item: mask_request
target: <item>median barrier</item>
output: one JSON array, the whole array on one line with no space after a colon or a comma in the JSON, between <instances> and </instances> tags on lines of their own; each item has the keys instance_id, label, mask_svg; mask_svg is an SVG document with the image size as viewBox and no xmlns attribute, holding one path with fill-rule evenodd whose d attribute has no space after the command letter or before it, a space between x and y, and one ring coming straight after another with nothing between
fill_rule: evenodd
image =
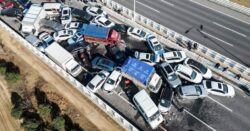
<instances>
[{"instance_id":1,"label":"median barrier","mask_svg":"<svg viewBox=\"0 0 250 131\"><path fill-rule=\"evenodd\" d=\"M131 131L139 131L139 129L130 123L130 122L117 112L110 106L100 98L93 93L83 85L77 80L65 71L59 66L56 64L45 55L37 49L34 47L21 36L16 32L13 30L6 24L1 20L0 23L0 27L10 33L12 37L13 37L21 43L22 43L22 45L28 49L41 60L54 70L54 71L62 77L85 96L89 99L94 103L107 114L121 126L125 129Z\"/></svg>"},{"instance_id":2,"label":"median barrier","mask_svg":"<svg viewBox=\"0 0 250 131\"><path fill-rule=\"evenodd\" d=\"M250 8L246 7L242 5L240 5L236 3L232 2L229 0L207 0L209 1L225 7L228 8L229 8L240 13L242 13L246 15L250 16Z\"/></svg>"}]
</instances>

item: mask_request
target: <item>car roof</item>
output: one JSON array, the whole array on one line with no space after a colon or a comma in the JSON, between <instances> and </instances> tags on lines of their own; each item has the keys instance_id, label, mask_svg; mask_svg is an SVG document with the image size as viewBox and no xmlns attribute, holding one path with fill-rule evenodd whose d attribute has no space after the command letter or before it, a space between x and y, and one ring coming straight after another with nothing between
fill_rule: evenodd
<instances>
[{"instance_id":1,"label":"car roof","mask_svg":"<svg viewBox=\"0 0 250 131\"><path fill-rule=\"evenodd\" d=\"M96 86L97 83L103 79L97 74L90 82L91 83Z\"/></svg>"},{"instance_id":2,"label":"car roof","mask_svg":"<svg viewBox=\"0 0 250 131\"><path fill-rule=\"evenodd\" d=\"M177 66L177 70L186 74L191 75L193 71L192 69L186 66L180 64Z\"/></svg>"},{"instance_id":3,"label":"car roof","mask_svg":"<svg viewBox=\"0 0 250 131\"><path fill-rule=\"evenodd\" d=\"M139 58L142 59L146 59L150 60L152 54L143 52L140 52L139 54ZM149 58L146 57L149 56Z\"/></svg>"},{"instance_id":4,"label":"car roof","mask_svg":"<svg viewBox=\"0 0 250 131\"><path fill-rule=\"evenodd\" d=\"M99 9L98 7L92 6L94 7L90 7L89 10L97 12Z\"/></svg>"},{"instance_id":5,"label":"car roof","mask_svg":"<svg viewBox=\"0 0 250 131\"><path fill-rule=\"evenodd\" d=\"M98 20L104 22L106 22L108 19L102 16L100 16Z\"/></svg>"},{"instance_id":6,"label":"car roof","mask_svg":"<svg viewBox=\"0 0 250 131\"><path fill-rule=\"evenodd\" d=\"M109 78L115 80L119 77L121 73L119 71L115 70L110 74Z\"/></svg>"},{"instance_id":7,"label":"car roof","mask_svg":"<svg viewBox=\"0 0 250 131\"><path fill-rule=\"evenodd\" d=\"M201 71L202 71L207 68L202 64L197 61L196 61L192 59L188 58L187 63L189 65L196 67Z\"/></svg>"},{"instance_id":8,"label":"car roof","mask_svg":"<svg viewBox=\"0 0 250 131\"><path fill-rule=\"evenodd\" d=\"M201 94L203 93L201 87L202 89L203 85L189 85L187 86L182 86L181 89L183 94L186 95L193 94L197 94L197 92L196 87L200 88Z\"/></svg>"}]
</instances>

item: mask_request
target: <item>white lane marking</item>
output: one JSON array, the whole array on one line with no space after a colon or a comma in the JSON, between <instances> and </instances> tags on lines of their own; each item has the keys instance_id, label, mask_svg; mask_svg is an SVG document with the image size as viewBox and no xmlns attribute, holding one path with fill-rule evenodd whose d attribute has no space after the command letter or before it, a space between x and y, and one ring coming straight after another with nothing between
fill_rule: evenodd
<instances>
[{"instance_id":1,"label":"white lane marking","mask_svg":"<svg viewBox=\"0 0 250 131\"><path fill-rule=\"evenodd\" d=\"M231 112L233 112L233 110L224 105L216 100L209 96L206 97L208 98L220 105L224 108Z\"/></svg>"},{"instance_id":2,"label":"white lane marking","mask_svg":"<svg viewBox=\"0 0 250 131\"><path fill-rule=\"evenodd\" d=\"M231 31L240 35L244 37L248 37L246 35L234 30L224 26L216 22L211 22L214 24L221 27Z\"/></svg>"},{"instance_id":3,"label":"white lane marking","mask_svg":"<svg viewBox=\"0 0 250 131\"><path fill-rule=\"evenodd\" d=\"M156 12L160 13L160 11L153 8L149 6L138 1L135 2L139 4L140 4Z\"/></svg>"},{"instance_id":4,"label":"white lane marking","mask_svg":"<svg viewBox=\"0 0 250 131\"><path fill-rule=\"evenodd\" d=\"M199 32L205 33L204 34L214 38L215 39L216 39L228 45L233 47L233 44L231 44L227 42L216 37L206 32L202 31Z\"/></svg>"},{"instance_id":5,"label":"white lane marking","mask_svg":"<svg viewBox=\"0 0 250 131\"><path fill-rule=\"evenodd\" d=\"M212 127L210 126L206 123L191 113L185 109L183 110L186 112L194 118L196 119L203 124L209 128L213 131L217 131Z\"/></svg>"},{"instance_id":6,"label":"white lane marking","mask_svg":"<svg viewBox=\"0 0 250 131\"><path fill-rule=\"evenodd\" d=\"M162 2L171 6L173 6L175 5L171 3L164 0L161 0Z\"/></svg>"},{"instance_id":7,"label":"white lane marking","mask_svg":"<svg viewBox=\"0 0 250 131\"><path fill-rule=\"evenodd\" d=\"M220 11L214 9L210 7L204 5L195 1L191 0L189 0L189 1L197 4L204 7L217 12L227 16L234 19L242 22L246 24L250 25L250 23L242 20L229 15Z\"/></svg>"}]
</instances>

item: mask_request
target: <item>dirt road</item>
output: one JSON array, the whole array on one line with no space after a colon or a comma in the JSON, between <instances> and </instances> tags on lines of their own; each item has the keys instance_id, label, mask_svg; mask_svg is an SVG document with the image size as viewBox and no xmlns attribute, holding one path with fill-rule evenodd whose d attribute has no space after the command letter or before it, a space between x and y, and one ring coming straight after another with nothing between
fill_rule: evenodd
<instances>
[{"instance_id":1,"label":"dirt road","mask_svg":"<svg viewBox=\"0 0 250 131\"><path fill-rule=\"evenodd\" d=\"M14 131L19 130L17 131L23 130L20 127L20 126L19 122L12 117L10 113L11 109L11 107L10 96L6 86L2 81L0 77L0 130L3 131Z\"/></svg>"},{"instance_id":2,"label":"dirt road","mask_svg":"<svg viewBox=\"0 0 250 131\"><path fill-rule=\"evenodd\" d=\"M112 130L116 131L125 130L118 125L118 124L102 111L94 104L78 91L67 82L58 75L49 67L45 64L28 50L19 43L14 40L10 36L8 33L2 31L2 28L0 31L0 38L4 38L3 41L4 46L16 53L16 55L20 57L20 59L27 63L30 67L34 68L41 77L49 83L50 83L57 89L59 93L67 99L71 103L75 106L77 110L94 124L95 124L97 128L103 131L108 131Z\"/></svg>"}]
</instances>

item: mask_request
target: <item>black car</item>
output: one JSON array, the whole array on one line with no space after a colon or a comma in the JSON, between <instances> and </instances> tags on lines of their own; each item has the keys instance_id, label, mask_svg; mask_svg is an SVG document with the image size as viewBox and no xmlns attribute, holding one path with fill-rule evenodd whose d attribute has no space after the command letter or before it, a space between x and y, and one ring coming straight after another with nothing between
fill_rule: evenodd
<instances>
[{"instance_id":1,"label":"black car","mask_svg":"<svg viewBox=\"0 0 250 131\"><path fill-rule=\"evenodd\" d=\"M127 31L130 26L123 24L114 24L116 25L111 28L115 30L118 32L122 33L123 34L127 34Z\"/></svg>"},{"instance_id":2,"label":"black car","mask_svg":"<svg viewBox=\"0 0 250 131\"><path fill-rule=\"evenodd\" d=\"M21 9L17 8L8 8L6 9L2 9L1 11L1 15L11 17L19 17L19 18L23 16L23 13Z\"/></svg>"},{"instance_id":3,"label":"black car","mask_svg":"<svg viewBox=\"0 0 250 131\"><path fill-rule=\"evenodd\" d=\"M111 56L109 57L112 57L116 62L121 63L125 61L126 59L126 57L125 52L121 51L119 47L117 46L106 46L106 48L109 54L107 54Z\"/></svg>"},{"instance_id":4,"label":"black car","mask_svg":"<svg viewBox=\"0 0 250 131\"><path fill-rule=\"evenodd\" d=\"M85 11L79 9L73 8L71 8L71 12L73 17L74 17L80 21L84 23L85 23L89 24L90 22L91 21L95 18L89 14Z\"/></svg>"},{"instance_id":5,"label":"black car","mask_svg":"<svg viewBox=\"0 0 250 131\"><path fill-rule=\"evenodd\" d=\"M54 31L59 31L64 29L64 26L62 24L55 21L45 19L41 19L41 22L40 20L39 25L43 28L50 29Z\"/></svg>"},{"instance_id":6,"label":"black car","mask_svg":"<svg viewBox=\"0 0 250 131\"><path fill-rule=\"evenodd\" d=\"M172 104L173 92L170 87L165 86L164 89L163 87L161 93L158 106L159 110L162 114L168 113L170 111Z\"/></svg>"}]
</instances>

